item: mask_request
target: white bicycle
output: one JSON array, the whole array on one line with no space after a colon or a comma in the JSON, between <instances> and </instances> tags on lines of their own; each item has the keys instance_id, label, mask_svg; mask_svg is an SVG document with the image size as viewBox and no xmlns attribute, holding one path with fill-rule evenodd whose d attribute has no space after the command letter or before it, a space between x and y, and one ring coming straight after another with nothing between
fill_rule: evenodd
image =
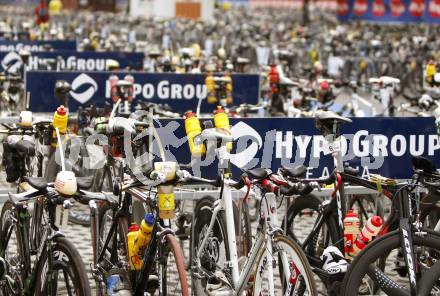
<instances>
[{"instance_id":1,"label":"white bicycle","mask_svg":"<svg viewBox=\"0 0 440 296\"><path fill-rule=\"evenodd\" d=\"M248 292L252 295L317 295L310 265L300 246L283 234L282 229L278 228L276 196L265 194L256 183L254 187L261 197L260 217L256 236L251 249L246 257L238 258L236 240L236 227L233 212L232 188L238 189L247 185L249 194L251 183L245 173L238 183L230 179L229 157L225 143L232 142L232 137L212 128L203 130L201 136L201 141L216 142L220 168L217 180L209 180L192 176L188 171L179 171L179 177L182 183L191 184L209 184L220 188L220 198L213 203L200 203L196 206L192 225L191 246L191 269L193 294L198 295L243 295ZM252 170L253 177L261 171L264 175L265 170ZM277 192L279 196L283 192Z\"/></svg>"}]
</instances>

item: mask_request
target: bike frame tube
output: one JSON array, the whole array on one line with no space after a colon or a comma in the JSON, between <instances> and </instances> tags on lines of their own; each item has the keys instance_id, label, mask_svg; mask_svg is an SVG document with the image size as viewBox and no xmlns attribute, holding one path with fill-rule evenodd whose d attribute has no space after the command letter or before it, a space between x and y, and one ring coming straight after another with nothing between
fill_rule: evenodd
<instances>
[{"instance_id":1,"label":"bike frame tube","mask_svg":"<svg viewBox=\"0 0 440 296\"><path fill-rule=\"evenodd\" d=\"M413 296L417 295L417 289L416 272L413 240L412 237L412 226L410 221L411 213L411 197L410 193L407 188L403 187L398 193L399 203L400 222L399 220L399 231L402 247L404 257L407 269L409 282L410 282L411 294Z\"/></svg>"},{"instance_id":2,"label":"bike frame tube","mask_svg":"<svg viewBox=\"0 0 440 296\"><path fill-rule=\"evenodd\" d=\"M227 183L227 179L226 178L223 187L223 196L222 194L223 205L225 209L226 224L228 240L228 244L230 253L230 259L232 267L232 277L234 289L238 286L239 280L239 274L238 259L236 242L235 225L234 217L233 204L231 189Z\"/></svg>"}]
</instances>

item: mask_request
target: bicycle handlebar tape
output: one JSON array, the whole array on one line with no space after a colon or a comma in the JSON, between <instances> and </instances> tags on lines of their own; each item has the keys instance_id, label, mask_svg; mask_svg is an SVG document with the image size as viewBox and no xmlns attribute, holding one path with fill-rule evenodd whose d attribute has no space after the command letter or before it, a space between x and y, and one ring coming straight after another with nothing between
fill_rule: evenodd
<instances>
[{"instance_id":1,"label":"bicycle handlebar tape","mask_svg":"<svg viewBox=\"0 0 440 296\"><path fill-rule=\"evenodd\" d=\"M185 130L187 137L190 150L192 156L199 157L203 156L206 152L206 148L204 143L202 142L200 137L202 130L199 118L191 110L185 113L184 120Z\"/></svg>"}]
</instances>

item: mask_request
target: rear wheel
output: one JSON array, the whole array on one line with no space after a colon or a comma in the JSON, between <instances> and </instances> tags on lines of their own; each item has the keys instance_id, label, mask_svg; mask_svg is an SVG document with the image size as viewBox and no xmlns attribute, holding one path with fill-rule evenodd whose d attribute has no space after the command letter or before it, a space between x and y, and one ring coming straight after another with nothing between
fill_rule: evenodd
<instances>
[{"instance_id":1,"label":"rear wheel","mask_svg":"<svg viewBox=\"0 0 440 296\"><path fill-rule=\"evenodd\" d=\"M35 295L76 295L87 296L91 295L91 292L86 270L84 264L78 251L69 240L63 237L54 237L52 243L52 266L49 270L48 253L43 251L39 262L37 274L38 275L35 284Z\"/></svg>"}]
</instances>

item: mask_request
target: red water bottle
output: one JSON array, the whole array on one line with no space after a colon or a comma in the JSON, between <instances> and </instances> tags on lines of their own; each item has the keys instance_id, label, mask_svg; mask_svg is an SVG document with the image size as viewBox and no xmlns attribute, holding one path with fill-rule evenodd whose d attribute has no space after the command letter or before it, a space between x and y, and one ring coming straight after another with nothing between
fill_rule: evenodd
<instances>
[{"instance_id":1,"label":"red water bottle","mask_svg":"<svg viewBox=\"0 0 440 296\"><path fill-rule=\"evenodd\" d=\"M344 226L344 250L345 258L350 259L354 256L353 253L353 244L357 237L360 232L360 221L358 217L358 214L352 210L350 210L346 215L343 222Z\"/></svg>"},{"instance_id":2,"label":"red water bottle","mask_svg":"<svg viewBox=\"0 0 440 296\"><path fill-rule=\"evenodd\" d=\"M383 222L381 217L379 216L373 216L371 217L370 217L355 241L353 247L353 256L357 255L366 245L369 242L377 235L382 227Z\"/></svg>"}]
</instances>

